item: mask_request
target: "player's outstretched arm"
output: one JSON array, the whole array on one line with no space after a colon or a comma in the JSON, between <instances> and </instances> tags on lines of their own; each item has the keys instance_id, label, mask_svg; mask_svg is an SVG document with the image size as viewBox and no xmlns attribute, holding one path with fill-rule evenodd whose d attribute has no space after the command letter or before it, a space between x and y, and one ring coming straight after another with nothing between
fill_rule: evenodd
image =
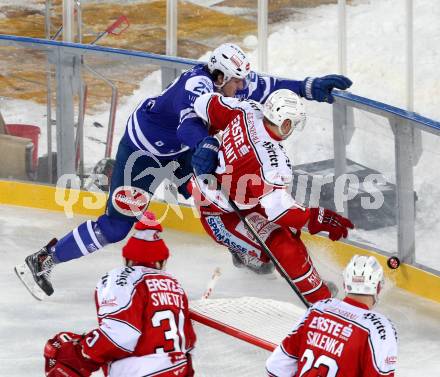
<instances>
[{"instance_id":1,"label":"player's outstretched arm","mask_svg":"<svg viewBox=\"0 0 440 377\"><path fill-rule=\"evenodd\" d=\"M333 74L320 77L308 77L302 81L285 79L281 79L260 75L252 72L250 76L249 87L244 90L247 94L247 98L263 103L269 94L280 89L288 89L306 99L321 102L333 103L334 99L332 92L334 88L342 90L346 90L352 85L352 81L348 78L342 75Z\"/></svg>"},{"instance_id":2,"label":"player's outstretched arm","mask_svg":"<svg viewBox=\"0 0 440 377\"><path fill-rule=\"evenodd\" d=\"M303 97L301 89L303 81L276 78L258 74L255 72L251 72L249 76L248 87L238 94L240 94L249 99L262 103L264 103L269 95L273 92L280 89L288 89Z\"/></svg>"},{"instance_id":3,"label":"player's outstretched arm","mask_svg":"<svg viewBox=\"0 0 440 377\"><path fill-rule=\"evenodd\" d=\"M348 235L348 230L354 228L354 224L348 219L340 215L333 211L321 207L317 208L305 208L298 204L285 189L277 189L260 199L260 203L264 209L269 220L283 226L292 227L299 230L303 227L307 225L309 231L312 235L321 232L327 232L330 239L334 241L338 240L343 237L346 238Z\"/></svg>"}]
</instances>

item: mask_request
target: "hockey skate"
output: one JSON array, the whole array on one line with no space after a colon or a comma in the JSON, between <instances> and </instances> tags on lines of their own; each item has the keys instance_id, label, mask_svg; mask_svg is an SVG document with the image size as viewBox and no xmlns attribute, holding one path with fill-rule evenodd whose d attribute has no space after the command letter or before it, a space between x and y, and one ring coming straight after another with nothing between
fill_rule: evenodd
<instances>
[{"instance_id":1,"label":"hockey skate","mask_svg":"<svg viewBox=\"0 0 440 377\"><path fill-rule=\"evenodd\" d=\"M237 256L235 252L231 252L232 260L234 267L239 268L244 268L245 266L241 259Z\"/></svg>"},{"instance_id":2,"label":"hockey skate","mask_svg":"<svg viewBox=\"0 0 440 377\"><path fill-rule=\"evenodd\" d=\"M257 258L247 256L240 254L233 250L229 249L232 256L232 261L234 266L238 268L242 268L246 267L253 272L259 274L271 274L274 270L274 266L271 261L267 262L262 262Z\"/></svg>"},{"instance_id":3,"label":"hockey skate","mask_svg":"<svg viewBox=\"0 0 440 377\"><path fill-rule=\"evenodd\" d=\"M53 295L54 290L50 281L50 277L54 264L49 249L56 244L57 239L52 239L47 245L37 252L26 257L25 263L16 266L14 269L18 277L34 298L41 301L47 296Z\"/></svg>"},{"instance_id":4,"label":"hockey skate","mask_svg":"<svg viewBox=\"0 0 440 377\"><path fill-rule=\"evenodd\" d=\"M270 261L268 262L262 263L262 264L258 266L248 265L246 267L255 273L263 275L269 274L273 272L275 268L274 264Z\"/></svg>"}]
</instances>

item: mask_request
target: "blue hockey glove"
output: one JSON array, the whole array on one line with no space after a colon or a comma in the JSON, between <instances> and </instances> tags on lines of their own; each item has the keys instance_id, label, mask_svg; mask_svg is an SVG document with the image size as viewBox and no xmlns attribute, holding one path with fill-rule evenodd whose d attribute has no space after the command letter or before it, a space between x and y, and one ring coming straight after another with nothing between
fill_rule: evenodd
<instances>
[{"instance_id":1,"label":"blue hockey glove","mask_svg":"<svg viewBox=\"0 0 440 377\"><path fill-rule=\"evenodd\" d=\"M209 136L200 141L195 149L193 154L191 163L193 168L196 175L213 174L217 167L218 163L218 153L220 144L218 140L214 137Z\"/></svg>"},{"instance_id":2,"label":"blue hockey glove","mask_svg":"<svg viewBox=\"0 0 440 377\"><path fill-rule=\"evenodd\" d=\"M301 87L302 96L309 100L315 100L319 102L324 102L333 103L335 99L331 93L334 88L345 90L352 85L352 81L348 78L342 75L332 74L320 78L316 78L308 77L302 82Z\"/></svg>"}]
</instances>

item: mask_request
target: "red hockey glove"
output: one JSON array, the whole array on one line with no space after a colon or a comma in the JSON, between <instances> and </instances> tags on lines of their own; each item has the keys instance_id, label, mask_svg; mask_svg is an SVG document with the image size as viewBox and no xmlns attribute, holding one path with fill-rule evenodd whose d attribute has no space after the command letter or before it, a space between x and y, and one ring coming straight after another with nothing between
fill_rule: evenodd
<instances>
[{"instance_id":1,"label":"red hockey glove","mask_svg":"<svg viewBox=\"0 0 440 377\"><path fill-rule=\"evenodd\" d=\"M348 229L353 229L354 227L353 223L348 219L328 209L327 209L321 207L317 208L310 208L310 213L308 225L308 229L311 235L324 231L329 232L329 238L333 241L339 240L342 237L346 238L348 234Z\"/></svg>"},{"instance_id":2,"label":"red hockey glove","mask_svg":"<svg viewBox=\"0 0 440 377\"><path fill-rule=\"evenodd\" d=\"M48 373L46 370L46 376L49 377L82 377L82 375L76 372L67 366L64 365L59 363L60 362L55 362L54 367L49 370Z\"/></svg>"},{"instance_id":3,"label":"red hockey glove","mask_svg":"<svg viewBox=\"0 0 440 377\"><path fill-rule=\"evenodd\" d=\"M171 364L175 364L185 359L186 359L187 362L185 368L186 368L184 377L192 377L195 375L193 367L192 362L191 354L189 352L184 354L185 353L179 352L172 352L168 354L170 358Z\"/></svg>"},{"instance_id":4,"label":"red hockey glove","mask_svg":"<svg viewBox=\"0 0 440 377\"><path fill-rule=\"evenodd\" d=\"M83 336L69 332L63 332L56 335L47 342L44 349L45 365L45 372L47 377L87 377L91 375L91 373L99 369L100 365L89 359L84 356L79 341Z\"/></svg>"}]
</instances>

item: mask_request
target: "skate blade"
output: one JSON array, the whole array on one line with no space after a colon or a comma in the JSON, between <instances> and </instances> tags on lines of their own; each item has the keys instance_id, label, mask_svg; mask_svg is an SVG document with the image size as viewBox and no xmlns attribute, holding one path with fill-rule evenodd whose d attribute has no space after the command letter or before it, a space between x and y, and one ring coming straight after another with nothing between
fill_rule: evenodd
<instances>
[{"instance_id":1,"label":"skate blade","mask_svg":"<svg viewBox=\"0 0 440 377\"><path fill-rule=\"evenodd\" d=\"M47 296L44 291L40 288L33 278L32 273L26 263L24 263L14 267L14 271L19 279L34 298L39 301L43 301Z\"/></svg>"}]
</instances>

